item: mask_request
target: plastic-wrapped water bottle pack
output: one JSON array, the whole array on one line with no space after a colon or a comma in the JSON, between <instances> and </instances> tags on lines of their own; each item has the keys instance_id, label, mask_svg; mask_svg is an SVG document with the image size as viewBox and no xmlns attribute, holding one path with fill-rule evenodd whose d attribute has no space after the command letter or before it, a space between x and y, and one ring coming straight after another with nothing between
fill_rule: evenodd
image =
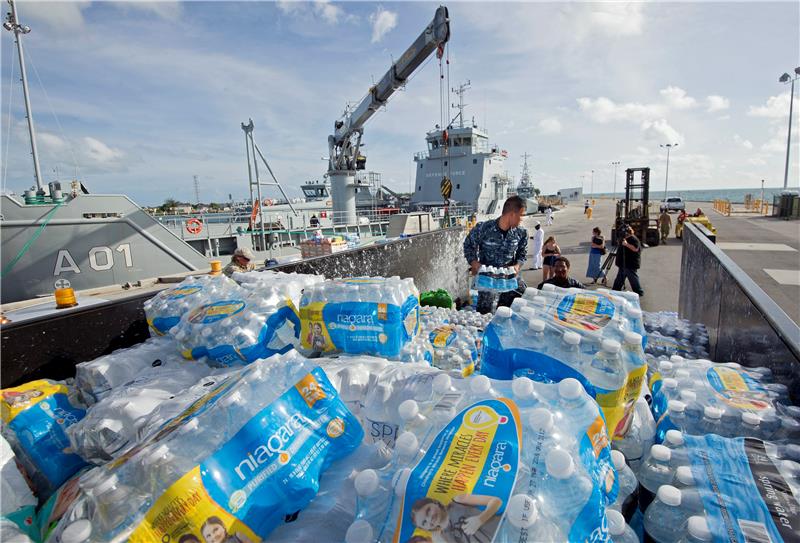
<instances>
[{"instance_id":1,"label":"plastic-wrapped water bottle pack","mask_svg":"<svg viewBox=\"0 0 800 543\"><path fill-rule=\"evenodd\" d=\"M324 277L318 275L277 272L266 270L265 271L235 272L230 277L246 289L256 290L266 298L273 296L282 297L288 297L291 301L295 308L299 307L303 291L310 286L324 281Z\"/></svg>"},{"instance_id":2,"label":"plastic-wrapped water bottle pack","mask_svg":"<svg viewBox=\"0 0 800 543\"><path fill-rule=\"evenodd\" d=\"M714 363L707 360L687 360L673 355L672 360L660 362L658 372L651 381L653 396L652 408L654 416L658 422L657 442L662 441L667 430L676 429L691 435L715 434L725 437L755 437L775 441L800 439L800 409L789 404L788 389L784 384L770 381L771 371L767 368L745 368L737 363Z\"/></svg>"},{"instance_id":3,"label":"plastic-wrapped water bottle pack","mask_svg":"<svg viewBox=\"0 0 800 543\"><path fill-rule=\"evenodd\" d=\"M692 322L678 317L676 312L645 312L643 316L644 326L647 332L648 340L646 352L655 356L664 356L677 355L694 358L707 358L709 354L709 337L707 328L704 324Z\"/></svg>"},{"instance_id":4,"label":"plastic-wrapped water bottle pack","mask_svg":"<svg viewBox=\"0 0 800 543\"><path fill-rule=\"evenodd\" d=\"M202 296L193 296L194 303L189 310L181 316L179 323L169 330L179 345L185 358L196 359L207 357L209 364L224 367L247 364L261 358L266 358L274 354L283 354L294 348L299 338L300 322L295 310L285 293L271 290L264 293L257 289L246 289L238 286L234 281L218 276L219 283L215 289L204 289Z\"/></svg>"},{"instance_id":5,"label":"plastic-wrapped water bottle pack","mask_svg":"<svg viewBox=\"0 0 800 543\"><path fill-rule=\"evenodd\" d=\"M213 540L220 532L239 541L258 541L309 504L318 490L320 477L332 462L349 455L363 442L363 430L357 418L348 410L323 371L295 352L258 362L227 374L206 389L206 393L123 455L81 481L81 487L91 504L73 503L86 513L83 519L73 511L66 513L60 533L81 532L81 542L126 541L136 542Z\"/></svg>"},{"instance_id":6,"label":"plastic-wrapped water bottle pack","mask_svg":"<svg viewBox=\"0 0 800 543\"><path fill-rule=\"evenodd\" d=\"M19 540L24 541L23 537L30 537L35 535L35 523L37 502L17 464L14 453L5 438L0 435L0 541L12 541Z\"/></svg>"},{"instance_id":7,"label":"plastic-wrapped water bottle pack","mask_svg":"<svg viewBox=\"0 0 800 543\"><path fill-rule=\"evenodd\" d=\"M516 269L509 267L498 267L482 265L479 269L474 281L474 289L481 291L491 291L504 292L518 289L519 284Z\"/></svg>"},{"instance_id":8,"label":"plastic-wrapped water bottle pack","mask_svg":"<svg viewBox=\"0 0 800 543\"><path fill-rule=\"evenodd\" d=\"M509 381L493 381L482 375L456 380L443 372L435 372L415 381L413 397L397 403L403 396L410 396L409 381L394 373L377 377L378 385L386 390L385 410L395 410L400 423L391 460L381 468L360 470L352 480L357 495L355 519L345 534L346 543L397 541L549 541L608 540L606 506L616 501L619 486L601 413L579 382L568 378L557 385L536 383L524 377ZM400 384L406 394L395 394L394 383Z\"/></svg>"},{"instance_id":9,"label":"plastic-wrapped water bottle pack","mask_svg":"<svg viewBox=\"0 0 800 543\"><path fill-rule=\"evenodd\" d=\"M717 435L685 436L676 432L669 444L654 446L649 459L640 472L641 496L646 495L649 500L640 502L644 517L645 540L660 543L720 541L768 542L774 543L796 541L798 536L797 520L800 516L800 465L797 461L797 446L781 445L753 438L724 438Z\"/></svg>"},{"instance_id":10,"label":"plastic-wrapped water bottle pack","mask_svg":"<svg viewBox=\"0 0 800 543\"><path fill-rule=\"evenodd\" d=\"M113 459L138 441L140 431L154 410L168 400L186 401L188 397L184 392L199 380L224 370L210 368L206 364L199 362L178 361L174 363L149 368L129 383L115 390L91 407L85 417L66 430L73 450L88 462L99 465Z\"/></svg>"},{"instance_id":11,"label":"plastic-wrapped water bottle pack","mask_svg":"<svg viewBox=\"0 0 800 543\"><path fill-rule=\"evenodd\" d=\"M367 354L395 359L400 357L404 347L417 335L419 326L419 293L411 279L372 277L340 279L313 284L304 290L300 305L300 315L302 323L301 342L303 350L307 352L328 353L342 352L352 354Z\"/></svg>"},{"instance_id":12,"label":"plastic-wrapped water bottle pack","mask_svg":"<svg viewBox=\"0 0 800 543\"><path fill-rule=\"evenodd\" d=\"M2 412L2 435L9 443L26 476L31 482L34 493L41 499L45 499L73 474L86 465L82 458L71 451L65 430L85 417L85 407L78 400L74 388L63 383L44 379L29 382L19 386L0 390L0 408Z\"/></svg>"},{"instance_id":13,"label":"plastic-wrapped water bottle pack","mask_svg":"<svg viewBox=\"0 0 800 543\"><path fill-rule=\"evenodd\" d=\"M481 373L493 378L508 379L516 375L543 382L557 382L568 377L578 379L601 407L610 431L615 438L623 436L627 430L634 403L639 396L646 369L643 347L641 312L638 307L638 298L629 298L604 292L559 288L548 284L546 290L528 289L523 297L515 299L510 308L500 307L486 330L483 340L481 363Z\"/></svg>"},{"instance_id":14,"label":"plastic-wrapped water bottle pack","mask_svg":"<svg viewBox=\"0 0 800 543\"><path fill-rule=\"evenodd\" d=\"M237 286L234 281L223 275L201 275L199 276L189 276L174 287L162 291L144 303L145 314L150 329L157 335L165 335L180 322L181 317L208 298L226 297L228 293L237 292Z\"/></svg>"}]
</instances>

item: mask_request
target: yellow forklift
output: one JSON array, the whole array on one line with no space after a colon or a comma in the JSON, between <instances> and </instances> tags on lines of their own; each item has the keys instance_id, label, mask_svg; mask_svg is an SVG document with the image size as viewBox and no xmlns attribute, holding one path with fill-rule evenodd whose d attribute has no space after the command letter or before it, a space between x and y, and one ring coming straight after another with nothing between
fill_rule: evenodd
<instances>
[{"instance_id":1,"label":"yellow forklift","mask_svg":"<svg viewBox=\"0 0 800 543\"><path fill-rule=\"evenodd\" d=\"M626 175L625 198L617 202L615 223L612 229L612 244L616 246L621 225L630 225L633 229L636 236L645 244L649 246L657 246L660 242L657 218L649 218L649 188L650 168L626 168Z\"/></svg>"}]
</instances>

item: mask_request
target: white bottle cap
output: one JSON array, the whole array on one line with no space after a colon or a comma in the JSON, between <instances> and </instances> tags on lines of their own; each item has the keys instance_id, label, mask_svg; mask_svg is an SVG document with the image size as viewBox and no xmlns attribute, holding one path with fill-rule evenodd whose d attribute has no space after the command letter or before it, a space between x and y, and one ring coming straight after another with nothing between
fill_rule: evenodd
<instances>
[{"instance_id":1,"label":"white bottle cap","mask_svg":"<svg viewBox=\"0 0 800 543\"><path fill-rule=\"evenodd\" d=\"M601 342L601 349L608 353L615 354L619 352L621 348L621 346L619 342L615 340L610 339L606 339Z\"/></svg>"},{"instance_id":2,"label":"white bottle cap","mask_svg":"<svg viewBox=\"0 0 800 543\"><path fill-rule=\"evenodd\" d=\"M612 462L614 466L615 470L619 471L623 470L626 465L626 460L624 454L620 451L616 450L612 450L611 453Z\"/></svg>"},{"instance_id":3,"label":"white bottle cap","mask_svg":"<svg viewBox=\"0 0 800 543\"><path fill-rule=\"evenodd\" d=\"M695 538L701 541L712 541L712 535L705 517L703 516L693 516L688 519L688 533Z\"/></svg>"},{"instance_id":4,"label":"white bottle cap","mask_svg":"<svg viewBox=\"0 0 800 543\"><path fill-rule=\"evenodd\" d=\"M547 304L547 298L544 296L535 296L532 301L533 304L542 306Z\"/></svg>"},{"instance_id":5,"label":"white bottle cap","mask_svg":"<svg viewBox=\"0 0 800 543\"><path fill-rule=\"evenodd\" d=\"M60 539L61 543L83 543L91 537L92 533L92 527L91 522L87 519L80 519L71 523L65 527L61 534Z\"/></svg>"},{"instance_id":6,"label":"white bottle cap","mask_svg":"<svg viewBox=\"0 0 800 543\"><path fill-rule=\"evenodd\" d=\"M671 355L670 357L670 361L673 363L680 363L685 361L685 358L681 356L677 355Z\"/></svg>"},{"instance_id":7,"label":"white bottle cap","mask_svg":"<svg viewBox=\"0 0 800 543\"><path fill-rule=\"evenodd\" d=\"M520 297L514 299L511 305L512 310L519 312L526 308L527 304L526 300Z\"/></svg>"},{"instance_id":8,"label":"white bottle cap","mask_svg":"<svg viewBox=\"0 0 800 543\"><path fill-rule=\"evenodd\" d=\"M642 339L642 335L638 333L630 331L626 331L624 335L624 342L628 344L641 346Z\"/></svg>"},{"instance_id":9,"label":"white bottle cap","mask_svg":"<svg viewBox=\"0 0 800 543\"><path fill-rule=\"evenodd\" d=\"M509 499L506 511L506 516L509 522L515 527L519 529L527 529L534 525L538 518L538 513L535 500L530 496L526 494L516 494Z\"/></svg>"},{"instance_id":10,"label":"white bottle cap","mask_svg":"<svg viewBox=\"0 0 800 543\"><path fill-rule=\"evenodd\" d=\"M392 479L392 484L396 496L401 497L404 495L406 486L411 473L411 468L406 467L401 469L396 472Z\"/></svg>"},{"instance_id":11,"label":"white bottle cap","mask_svg":"<svg viewBox=\"0 0 800 543\"><path fill-rule=\"evenodd\" d=\"M559 382L558 387L558 391L560 396L565 399L572 400L579 398L583 392L583 387L579 381L573 378L566 378Z\"/></svg>"},{"instance_id":12,"label":"white bottle cap","mask_svg":"<svg viewBox=\"0 0 800 543\"><path fill-rule=\"evenodd\" d=\"M496 311L495 316L499 318L504 319L510 318L513 314L512 308L504 306L499 306Z\"/></svg>"},{"instance_id":13,"label":"white bottle cap","mask_svg":"<svg viewBox=\"0 0 800 543\"><path fill-rule=\"evenodd\" d=\"M95 486L95 494L97 495L102 494L110 490L118 484L118 479L117 475L112 473L104 480L99 483Z\"/></svg>"},{"instance_id":14,"label":"white bottle cap","mask_svg":"<svg viewBox=\"0 0 800 543\"><path fill-rule=\"evenodd\" d=\"M536 318L536 311L533 307L525 306L519 312L522 317L530 321ZM529 321L529 329L531 327ZM536 331L538 330L533 330Z\"/></svg>"},{"instance_id":15,"label":"white bottle cap","mask_svg":"<svg viewBox=\"0 0 800 543\"><path fill-rule=\"evenodd\" d=\"M684 437L682 433L678 430L673 429L667 431L665 435L665 442L672 446L672 448L679 447L684 445Z\"/></svg>"},{"instance_id":16,"label":"white bottle cap","mask_svg":"<svg viewBox=\"0 0 800 543\"><path fill-rule=\"evenodd\" d=\"M549 452L546 457L546 468L549 475L558 479L564 479L572 476L575 470L574 462L571 455L566 451L559 449L554 449Z\"/></svg>"},{"instance_id":17,"label":"white bottle cap","mask_svg":"<svg viewBox=\"0 0 800 543\"><path fill-rule=\"evenodd\" d=\"M676 478L679 482L685 486L694 486L695 482L692 471L690 466L679 466L676 471Z\"/></svg>"},{"instance_id":18,"label":"white bottle cap","mask_svg":"<svg viewBox=\"0 0 800 543\"><path fill-rule=\"evenodd\" d=\"M677 379L689 379L691 375L689 371L685 369L680 369L675 372L675 374Z\"/></svg>"},{"instance_id":19,"label":"white bottle cap","mask_svg":"<svg viewBox=\"0 0 800 543\"><path fill-rule=\"evenodd\" d=\"M651 447L650 453L652 457L656 460L660 462L666 462L670 461L671 457L671 450L665 446L660 444L656 444Z\"/></svg>"},{"instance_id":20,"label":"white bottle cap","mask_svg":"<svg viewBox=\"0 0 800 543\"><path fill-rule=\"evenodd\" d=\"M626 523L623 515L618 511L611 509L606 509L606 515L608 522L608 530L610 535L615 536L621 536L625 531Z\"/></svg>"},{"instance_id":21,"label":"white bottle cap","mask_svg":"<svg viewBox=\"0 0 800 543\"><path fill-rule=\"evenodd\" d=\"M721 419L722 414L722 410L713 406L706 406L704 409L704 416L709 419L716 420Z\"/></svg>"},{"instance_id":22,"label":"white bottle cap","mask_svg":"<svg viewBox=\"0 0 800 543\"><path fill-rule=\"evenodd\" d=\"M658 366L660 372L670 372L673 368L673 363L669 361L661 361Z\"/></svg>"},{"instance_id":23,"label":"white bottle cap","mask_svg":"<svg viewBox=\"0 0 800 543\"><path fill-rule=\"evenodd\" d=\"M755 413L748 411L744 411L741 416L743 423L748 425L755 426L759 424L761 420L759 416Z\"/></svg>"},{"instance_id":24,"label":"white bottle cap","mask_svg":"<svg viewBox=\"0 0 800 543\"><path fill-rule=\"evenodd\" d=\"M664 378L662 381L662 388L671 389L673 389L677 388L677 380L673 378Z\"/></svg>"},{"instance_id":25,"label":"white bottle cap","mask_svg":"<svg viewBox=\"0 0 800 543\"><path fill-rule=\"evenodd\" d=\"M554 424L552 412L546 408L537 408L531 411L529 418L529 422L532 428L536 431L541 431L550 432Z\"/></svg>"},{"instance_id":26,"label":"white bottle cap","mask_svg":"<svg viewBox=\"0 0 800 543\"><path fill-rule=\"evenodd\" d=\"M379 478L377 472L373 469L366 469L357 474L354 482L355 490L359 496L364 497L374 494L379 489Z\"/></svg>"},{"instance_id":27,"label":"white bottle cap","mask_svg":"<svg viewBox=\"0 0 800 543\"><path fill-rule=\"evenodd\" d=\"M403 421L407 422L416 417L419 413L419 406L417 402L413 399L409 399L402 402L398 407L398 413L400 417Z\"/></svg>"},{"instance_id":28,"label":"white bottle cap","mask_svg":"<svg viewBox=\"0 0 800 543\"><path fill-rule=\"evenodd\" d=\"M686 405L685 403L679 400L668 400L668 411L674 413L682 413L685 411Z\"/></svg>"},{"instance_id":29,"label":"white bottle cap","mask_svg":"<svg viewBox=\"0 0 800 543\"><path fill-rule=\"evenodd\" d=\"M642 311L639 309L631 306L627 310L628 316L634 319L638 319L642 317Z\"/></svg>"},{"instance_id":30,"label":"white bottle cap","mask_svg":"<svg viewBox=\"0 0 800 543\"><path fill-rule=\"evenodd\" d=\"M563 335L563 341L569 345L579 345L581 341L581 336L575 332L567 331Z\"/></svg>"},{"instance_id":31,"label":"white bottle cap","mask_svg":"<svg viewBox=\"0 0 800 543\"><path fill-rule=\"evenodd\" d=\"M543 332L545 328L545 322L540 319L530 319L528 326L531 331L538 333Z\"/></svg>"},{"instance_id":32,"label":"white bottle cap","mask_svg":"<svg viewBox=\"0 0 800 543\"><path fill-rule=\"evenodd\" d=\"M411 432L406 431L399 435L395 442L395 450L400 456L407 457L415 455L419 450L418 438Z\"/></svg>"},{"instance_id":33,"label":"white bottle cap","mask_svg":"<svg viewBox=\"0 0 800 543\"><path fill-rule=\"evenodd\" d=\"M432 384L433 390L436 394L444 394L450 391L452 382L450 376L445 373L441 373L435 377Z\"/></svg>"},{"instance_id":34,"label":"white bottle cap","mask_svg":"<svg viewBox=\"0 0 800 543\"><path fill-rule=\"evenodd\" d=\"M695 401L697 397L697 395L694 391L690 390L683 390L681 391L680 392L680 398L687 403Z\"/></svg>"},{"instance_id":35,"label":"white bottle cap","mask_svg":"<svg viewBox=\"0 0 800 543\"><path fill-rule=\"evenodd\" d=\"M552 284L548 283L545 283L542 287L541 291L546 292L552 292L556 290L556 286Z\"/></svg>"},{"instance_id":36,"label":"white bottle cap","mask_svg":"<svg viewBox=\"0 0 800 543\"><path fill-rule=\"evenodd\" d=\"M512 392L515 397L519 399L526 399L534 396L534 385L532 380L526 377L521 377L513 379L512 383Z\"/></svg>"},{"instance_id":37,"label":"white bottle cap","mask_svg":"<svg viewBox=\"0 0 800 543\"><path fill-rule=\"evenodd\" d=\"M671 485L662 485L657 492L657 498L666 505L675 507L680 506L682 495L681 490Z\"/></svg>"},{"instance_id":38,"label":"white bottle cap","mask_svg":"<svg viewBox=\"0 0 800 543\"><path fill-rule=\"evenodd\" d=\"M345 535L345 543L373 543L374 541L373 530L370 524L366 520L358 519L351 524L348 528Z\"/></svg>"},{"instance_id":39,"label":"white bottle cap","mask_svg":"<svg viewBox=\"0 0 800 543\"><path fill-rule=\"evenodd\" d=\"M473 393L478 394L486 394L490 390L491 386L491 382L489 378L484 375L480 375L472 378L470 384L470 388Z\"/></svg>"}]
</instances>

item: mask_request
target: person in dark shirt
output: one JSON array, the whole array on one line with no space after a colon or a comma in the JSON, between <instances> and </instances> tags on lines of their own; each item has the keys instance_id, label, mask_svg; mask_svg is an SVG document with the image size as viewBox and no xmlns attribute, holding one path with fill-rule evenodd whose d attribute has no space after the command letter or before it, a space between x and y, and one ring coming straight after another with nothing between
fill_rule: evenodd
<instances>
[{"instance_id":1,"label":"person in dark shirt","mask_svg":"<svg viewBox=\"0 0 800 543\"><path fill-rule=\"evenodd\" d=\"M583 284L571 277L569 277L569 272L571 265L569 260L563 256L557 256L553 267L555 275L540 283L537 288L542 289L543 285L550 284L564 288L586 288Z\"/></svg>"},{"instance_id":2,"label":"person in dark shirt","mask_svg":"<svg viewBox=\"0 0 800 543\"><path fill-rule=\"evenodd\" d=\"M638 270L641 264L641 242L634 234L632 226L626 226L625 235L617 249L615 259L615 263L618 268L618 274L614 282L612 289L618 291L622 289L626 279L630 284L631 289L640 296L644 295L638 275Z\"/></svg>"}]
</instances>

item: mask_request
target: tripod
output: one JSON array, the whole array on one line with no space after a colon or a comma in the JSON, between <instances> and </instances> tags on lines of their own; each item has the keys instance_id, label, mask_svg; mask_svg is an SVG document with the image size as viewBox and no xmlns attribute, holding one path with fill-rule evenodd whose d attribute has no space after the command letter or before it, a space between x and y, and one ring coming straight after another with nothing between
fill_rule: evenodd
<instances>
[{"instance_id":1,"label":"tripod","mask_svg":"<svg viewBox=\"0 0 800 543\"><path fill-rule=\"evenodd\" d=\"M598 277L604 277L607 282L608 275L612 268L613 267L616 253L616 249L611 249L608 253L600 268L599 272Z\"/></svg>"}]
</instances>

